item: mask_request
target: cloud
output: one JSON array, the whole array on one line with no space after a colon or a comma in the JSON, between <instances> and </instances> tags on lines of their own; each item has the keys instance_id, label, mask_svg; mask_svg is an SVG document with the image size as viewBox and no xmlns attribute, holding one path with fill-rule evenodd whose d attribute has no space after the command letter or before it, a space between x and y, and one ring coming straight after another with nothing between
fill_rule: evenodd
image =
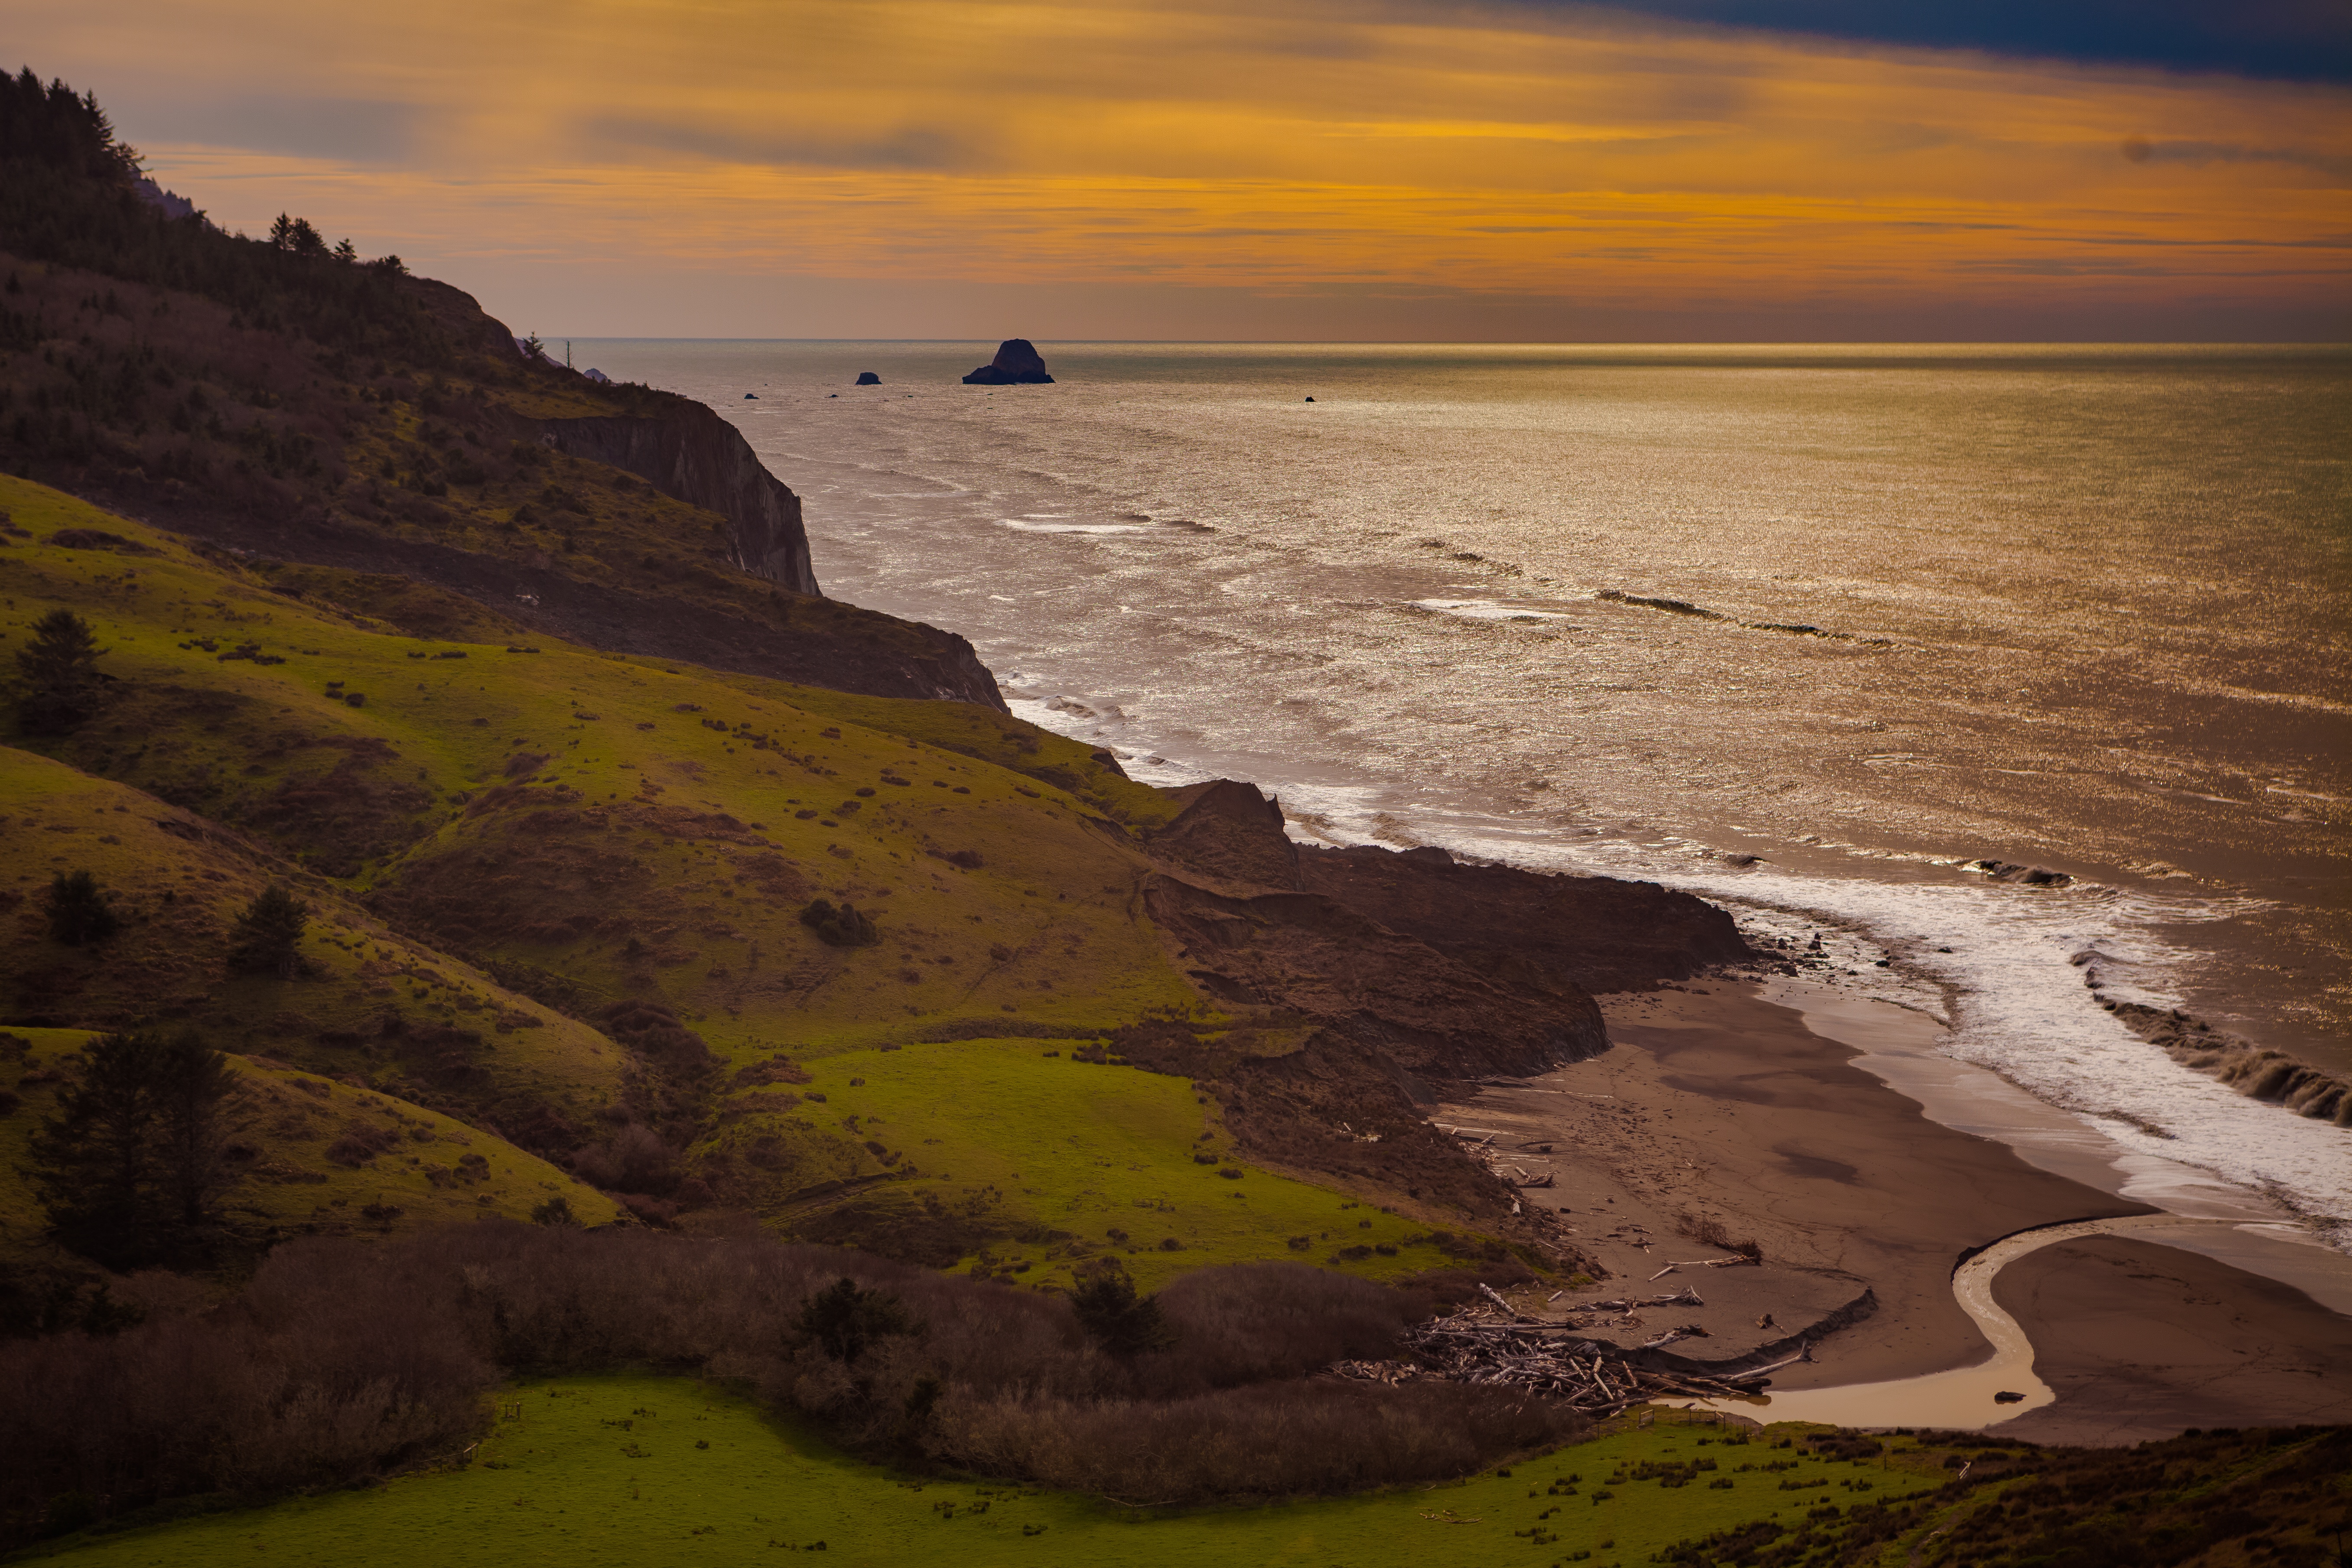
<instances>
[{"instance_id":1,"label":"cloud","mask_svg":"<svg viewBox=\"0 0 2352 1568\"><path fill-rule=\"evenodd\" d=\"M2240 73L2291 80L2352 81L2352 14L2337 0L1617 0L1612 8L1650 16L1896 45L1972 48L2010 55ZM1542 9L1558 9L1551 0L1528 0Z\"/></svg>"},{"instance_id":2,"label":"cloud","mask_svg":"<svg viewBox=\"0 0 2352 1568\"><path fill-rule=\"evenodd\" d=\"M422 110L411 103L250 93L214 100L142 104L137 118L152 137L174 143L194 143L305 157L378 163L400 163L416 152Z\"/></svg>"},{"instance_id":3,"label":"cloud","mask_svg":"<svg viewBox=\"0 0 2352 1568\"><path fill-rule=\"evenodd\" d=\"M578 131L585 151L626 159L652 153L689 153L733 163L820 168L866 168L893 170L950 170L982 167L990 161L981 149L982 137L970 131L945 125L907 125L882 131L818 128L797 132L770 133L754 127L667 122L650 119L591 116L579 122Z\"/></svg>"},{"instance_id":4,"label":"cloud","mask_svg":"<svg viewBox=\"0 0 2352 1568\"><path fill-rule=\"evenodd\" d=\"M255 226L287 209L452 278L550 279L739 276L871 279L916 297L978 298L972 289L1131 287L1219 300L1363 282L1507 302L1547 298L1615 320L1719 320L1722 300L1811 326L1831 299L1861 321L2023 309L2138 310L2160 337L2167 312L2223 302L2242 319L2342 321L2341 195L2352 152L2352 94L2340 87L2045 62L1706 26L1621 10L1427 0L1052 0L991 8L954 0L613 0L582 10L535 0L424 0L382 11L296 0L121 0L119 16L54 6L18 28L28 58L98 92L168 180L227 222ZM641 311L640 286L614 284L614 310Z\"/></svg>"}]
</instances>

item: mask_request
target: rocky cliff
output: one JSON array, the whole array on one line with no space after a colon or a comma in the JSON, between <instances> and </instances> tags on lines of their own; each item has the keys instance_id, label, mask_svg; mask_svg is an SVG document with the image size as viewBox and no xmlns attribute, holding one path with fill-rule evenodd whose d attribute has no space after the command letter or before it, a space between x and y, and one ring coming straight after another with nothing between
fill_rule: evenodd
<instances>
[{"instance_id":1,"label":"rocky cliff","mask_svg":"<svg viewBox=\"0 0 2352 1568\"><path fill-rule=\"evenodd\" d=\"M739 430L706 406L681 402L659 417L607 416L544 420L540 439L551 449L634 473L667 494L727 518L734 565L796 594L819 595L797 495L766 470Z\"/></svg>"},{"instance_id":2,"label":"rocky cliff","mask_svg":"<svg viewBox=\"0 0 2352 1568\"><path fill-rule=\"evenodd\" d=\"M766 471L740 433L707 406L656 389L588 378L533 351L460 289L408 275L394 258L360 266L240 238L160 208L121 183L0 159L0 268L13 280L0 321L0 469L55 485L126 515L268 561L405 577L471 598L507 630L538 629L604 647L864 694L958 700L1003 710L993 679L961 637L824 599L812 566L798 497Z\"/></svg>"}]
</instances>

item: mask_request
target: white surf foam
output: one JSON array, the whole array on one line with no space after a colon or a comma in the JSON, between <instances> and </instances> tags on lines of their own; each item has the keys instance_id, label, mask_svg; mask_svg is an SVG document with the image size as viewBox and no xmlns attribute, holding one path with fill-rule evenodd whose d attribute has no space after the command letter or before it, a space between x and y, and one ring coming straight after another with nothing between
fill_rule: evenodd
<instances>
[{"instance_id":1,"label":"white surf foam","mask_svg":"<svg viewBox=\"0 0 2352 1568\"><path fill-rule=\"evenodd\" d=\"M1570 618L1559 612L1534 609L1489 599L1432 599L1412 601L1409 607L1471 621L1537 623L1562 621Z\"/></svg>"}]
</instances>

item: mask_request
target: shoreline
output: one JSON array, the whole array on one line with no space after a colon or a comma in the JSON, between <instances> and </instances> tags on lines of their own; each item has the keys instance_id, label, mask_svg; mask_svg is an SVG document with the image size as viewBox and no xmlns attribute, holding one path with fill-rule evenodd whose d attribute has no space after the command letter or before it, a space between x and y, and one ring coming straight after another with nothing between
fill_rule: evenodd
<instances>
[{"instance_id":1,"label":"shoreline","mask_svg":"<svg viewBox=\"0 0 2352 1568\"><path fill-rule=\"evenodd\" d=\"M2182 999L2197 987L2166 966L2210 958L2218 947L2126 960L2116 954L2165 946L2158 932L2194 928L2209 944L2231 930L2210 899L2132 878L2072 873L2048 888L1956 868L1963 863L1920 854L1853 857L1827 844L1758 845L1769 856L1709 850L1692 858L1588 828L1578 837L1466 804L1401 813L1382 803L1392 788L1370 776L1296 774L1277 790L1293 836L1303 847L1442 847L1463 861L1544 873L1655 882L1726 910L1758 949L1760 966L1935 1016L1948 1026L1946 1054L2018 1086L2056 1116L2084 1105L2158 1158L2173 1143L2252 1203L2283 1202L2315 1228L2341 1231L2352 1251L2352 1145L2343 1142L2352 1103L2345 1063L2302 1042L2273 1047L2232 1007ZM1141 744L1116 703L1063 712L1016 690L1011 704L1026 720L1113 751L1139 780L1158 784L1285 773L1270 757L1131 755L1121 742Z\"/></svg>"},{"instance_id":2,"label":"shoreline","mask_svg":"<svg viewBox=\"0 0 2352 1568\"><path fill-rule=\"evenodd\" d=\"M1803 1331L1870 1289L1876 1309L1817 1341L1813 1358L1775 1373L1776 1392L1821 1391L1922 1379L1986 1365L1994 1349L1953 1294L1958 1263L2000 1239L2074 1221L2189 1214L2164 1239L2093 1237L2123 1247L2159 1247L2228 1303L2257 1313L2290 1361L2329 1334L2352 1343L2352 1262L2331 1249L2242 1233L2278 1215L2215 1182L2183 1201L2181 1178L2118 1169L2117 1149L2091 1128L1989 1074L1934 1054L1935 1022L1817 987L1715 981L1601 998L1613 1046L1603 1055L1526 1081L1492 1080L1432 1115L1467 1142L1486 1140L1504 1172L1552 1173L1556 1185L1522 1191L1618 1277L1591 1289L1516 1304L1631 1351L1669 1330L1699 1330L1665 1352L1717 1363L1749 1358L1771 1341ZM1995 1278L2032 1344L2032 1364L2054 1388L2061 1414L2031 1413L2052 1430L2149 1432L2104 1391L2124 1385L2031 1296L2018 1304L2006 1268ZM2166 1396L2137 1395L2142 1410L2198 1411L2195 1378L2141 1364L2134 1375ZM1580 1301L1663 1296L1687 1285L1702 1301L1601 1317L1573 1314ZM2134 1344L2170 1344L2197 1306L2151 1302ZM1987 1402L1907 1424L1993 1425L2004 1411L1964 1378L1943 1381ZM2275 1274L2304 1265L2316 1293L2232 1266L2221 1254L2250 1249ZM1762 1266L1706 1267L1727 1254L1707 1240L1759 1244ZM2021 1279L2056 1300L2088 1286L2048 1286L2049 1259ZM2073 1262L2078 1240L2030 1252ZM2231 1425L2224 1401L2203 1422ZM2134 1183L2171 1203L2140 1202Z\"/></svg>"}]
</instances>

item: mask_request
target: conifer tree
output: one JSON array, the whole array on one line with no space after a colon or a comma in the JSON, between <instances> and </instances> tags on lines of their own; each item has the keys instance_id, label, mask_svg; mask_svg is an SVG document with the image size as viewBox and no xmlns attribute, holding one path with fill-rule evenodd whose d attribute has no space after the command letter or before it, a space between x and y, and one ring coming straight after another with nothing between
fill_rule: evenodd
<instances>
[{"instance_id":1,"label":"conifer tree","mask_svg":"<svg viewBox=\"0 0 2352 1568\"><path fill-rule=\"evenodd\" d=\"M152 1088L157 1110L156 1140L159 1215L167 1230L175 1230L182 1246L206 1243L220 1219L220 1201L239 1177L226 1152L236 1123L236 1075L223 1054L207 1047L193 1030L184 1030L164 1045L155 1060Z\"/></svg>"},{"instance_id":2,"label":"conifer tree","mask_svg":"<svg viewBox=\"0 0 2352 1568\"><path fill-rule=\"evenodd\" d=\"M1122 1357L1165 1347L1173 1342L1156 1296L1139 1295L1124 1267L1112 1258L1101 1260L1073 1291L1070 1300L1083 1328L1109 1352Z\"/></svg>"},{"instance_id":3,"label":"conifer tree","mask_svg":"<svg viewBox=\"0 0 2352 1568\"><path fill-rule=\"evenodd\" d=\"M57 1114L44 1120L29 1142L37 1194L57 1238L69 1248L114 1268L192 1259L211 1247L221 1222L221 1201L237 1179L226 1152L235 1118L236 1077L225 1058L191 1031L169 1039L156 1033L135 1032L101 1037L72 1058L73 1079L58 1096Z\"/></svg>"},{"instance_id":4,"label":"conifer tree","mask_svg":"<svg viewBox=\"0 0 2352 1568\"><path fill-rule=\"evenodd\" d=\"M90 872L85 868L69 873L56 873L47 894L47 912L50 938L67 946L77 946L106 941L119 927L119 919Z\"/></svg>"},{"instance_id":5,"label":"conifer tree","mask_svg":"<svg viewBox=\"0 0 2352 1568\"><path fill-rule=\"evenodd\" d=\"M30 1143L38 1195L57 1238L70 1249L118 1269L151 1260L157 1219L157 1102L152 1080L163 1041L148 1033L102 1036L73 1058L79 1072L57 1096L57 1111L37 1128Z\"/></svg>"},{"instance_id":6,"label":"conifer tree","mask_svg":"<svg viewBox=\"0 0 2352 1568\"><path fill-rule=\"evenodd\" d=\"M293 979L299 965L299 944L308 922L309 906L294 899L284 887L273 884L250 902L236 921L229 961L231 968L246 973L274 973L284 979Z\"/></svg>"},{"instance_id":7,"label":"conifer tree","mask_svg":"<svg viewBox=\"0 0 2352 1568\"><path fill-rule=\"evenodd\" d=\"M36 622L31 640L16 654L25 688L19 704L19 724L34 733L67 733L90 715L100 678L96 668L100 650L89 625L69 610L51 611Z\"/></svg>"}]
</instances>

